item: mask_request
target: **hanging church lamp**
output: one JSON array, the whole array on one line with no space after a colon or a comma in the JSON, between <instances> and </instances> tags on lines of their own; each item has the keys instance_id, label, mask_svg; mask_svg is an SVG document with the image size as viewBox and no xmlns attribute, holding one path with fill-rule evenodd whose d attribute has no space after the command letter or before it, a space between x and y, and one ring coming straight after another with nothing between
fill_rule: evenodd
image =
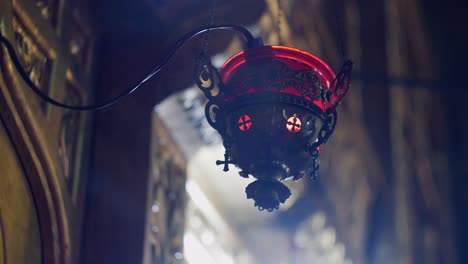
<instances>
[{"instance_id":1,"label":"hanging church lamp","mask_svg":"<svg viewBox=\"0 0 468 264\"><path fill-rule=\"evenodd\" d=\"M305 176L315 179L318 173L318 159L321 147L332 134L336 124L337 116L336 108L350 87L351 61L346 61L337 76L328 65L314 55L301 50L283 46L259 46L247 49L230 58L221 68L219 73L204 57L199 58L195 72L195 82L209 100L206 106L206 117L210 125L217 130L222 137L225 150L224 160L219 160L215 163L223 166L223 171L228 171L230 163L237 166L242 177L253 176L256 180L248 185L246 189L247 198L255 200L255 206L262 210L273 211L291 195L290 190L281 182L289 179L298 180Z\"/></svg>"},{"instance_id":2,"label":"hanging church lamp","mask_svg":"<svg viewBox=\"0 0 468 264\"><path fill-rule=\"evenodd\" d=\"M298 180L306 176L316 178L318 171L318 159L321 147L329 138L333 132L337 119L336 108L349 88L352 65L351 61L345 61L340 71L336 75L328 65L314 55L301 50L283 46L264 46L261 39L254 37L246 28L229 25L212 25L195 30L184 35L162 61L142 81L115 97L101 103L85 106L73 106L56 101L43 92L32 82L19 61L13 46L5 37L0 34L0 40L5 46L15 67L28 86L40 97L49 103L62 108L80 111L97 110L109 107L135 91L164 68L180 47L197 35L214 30L230 30L239 32L245 39L247 49L231 57L222 67L219 72L210 64L210 59L203 55L198 56L195 71L195 82L209 100L205 112L208 123L221 134L225 150L224 159L215 162L228 172L230 163L240 168L240 176L245 177L253 176L256 180L248 185L246 189L247 198L255 200L255 206L262 210L273 211L291 195L290 190L282 182L289 179Z\"/></svg>"}]
</instances>

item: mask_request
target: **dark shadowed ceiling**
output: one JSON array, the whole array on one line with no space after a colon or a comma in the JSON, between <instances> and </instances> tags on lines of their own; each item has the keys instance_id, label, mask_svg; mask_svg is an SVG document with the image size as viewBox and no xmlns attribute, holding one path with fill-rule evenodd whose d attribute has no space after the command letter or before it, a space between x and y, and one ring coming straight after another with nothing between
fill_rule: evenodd
<instances>
[{"instance_id":1,"label":"dark shadowed ceiling","mask_svg":"<svg viewBox=\"0 0 468 264\"><path fill-rule=\"evenodd\" d=\"M141 69L136 79L140 78L160 61L183 34L202 26L210 24L213 1L209 0L198 1L188 0L162 1L152 0L125 1L120 0L116 1L98 1L90 3L102 35L99 58L100 68L104 69L113 68L108 64L122 63L121 58L128 59L126 65L141 64ZM247 0L235 1L220 0L215 3L215 14L213 22L217 24L226 24L249 25L255 24L265 8L264 2ZM200 37L183 47L174 58L166 71L170 82L167 93L186 87L191 84L194 57L199 53L204 37ZM210 37L209 44L209 52L213 54L223 51L235 35L231 32L213 32ZM133 65L129 70L134 70ZM117 79L120 76L112 76Z\"/></svg>"}]
</instances>

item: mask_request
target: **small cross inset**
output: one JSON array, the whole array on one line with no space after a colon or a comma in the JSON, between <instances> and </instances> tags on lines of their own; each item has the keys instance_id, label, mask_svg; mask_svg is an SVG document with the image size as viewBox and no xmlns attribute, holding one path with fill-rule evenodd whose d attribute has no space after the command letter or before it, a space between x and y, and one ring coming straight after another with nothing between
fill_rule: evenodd
<instances>
[{"instance_id":1,"label":"small cross inset","mask_svg":"<svg viewBox=\"0 0 468 264\"><path fill-rule=\"evenodd\" d=\"M286 128L287 126L288 131L296 133L300 131L302 123L300 119L295 116L297 115L295 115L291 117L287 120Z\"/></svg>"},{"instance_id":2,"label":"small cross inset","mask_svg":"<svg viewBox=\"0 0 468 264\"><path fill-rule=\"evenodd\" d=\"M229 171L229 169L228 165L230 164L234 164L234 162L233 161L229 159L229 154L225 153L224 156L225 160L224 161L218 160L216 161L216 165L220 165L224 164L223 172L224 171Z\"/></svg>"},{"instance_id":3,"label":"small cross inset","mask_svg":"<svg viewBox=\"0 0 468 264\"><path fill-rule=\"evenodd\" d=\"M250 116L246 115L244 115L239 118L238 123L239 128L241 131L245 131L250 129L252 124L252 120L251 120Z\"/></svg>"}]
</instances>

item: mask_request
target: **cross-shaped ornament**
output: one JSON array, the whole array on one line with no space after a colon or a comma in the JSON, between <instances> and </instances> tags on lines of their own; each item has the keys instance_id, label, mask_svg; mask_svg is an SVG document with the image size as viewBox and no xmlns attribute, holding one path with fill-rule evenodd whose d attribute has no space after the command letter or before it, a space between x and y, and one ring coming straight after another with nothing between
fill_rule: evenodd
<instances>
[{"instance_id":1,"label":"cross-shaped ornament","mask_svg":"<svg viewBox=\"0 0 468 264\"><path fill-rule=\"evenodd\" d=\"M243 131L249 130L251 128L252 122L250 116L246 115L244 115L240 117L238 121L238 125L240 130Z\"/></svg>"},{"instance_id":2,"label":"cross-shaped ornament","mask_svg":"<svg viewBox=\"0 0 468 264\"><path fill-rule=\"evenodd\" d=\"M229 159L229 154L226 152L224 155L225 160L224 161L218 160L216 161L216 165L219 165L224 164L223 172L224 171L226 172L229 171L229 164L234 164L234 162L233 161Z\"/></svg>"},{"instance_id":3,"label":"cross-shaped ornament","mask_svg":"<svg viewBox=\"0 0 468 264\"><path fill-rule=\"evenodd\" d=\"M287 124L286 126L289 131L292 132L296 133L300 131L301 127L302 124L300 119L295 115L291 117L287 120Z\"/></svg>"}]
</instances>

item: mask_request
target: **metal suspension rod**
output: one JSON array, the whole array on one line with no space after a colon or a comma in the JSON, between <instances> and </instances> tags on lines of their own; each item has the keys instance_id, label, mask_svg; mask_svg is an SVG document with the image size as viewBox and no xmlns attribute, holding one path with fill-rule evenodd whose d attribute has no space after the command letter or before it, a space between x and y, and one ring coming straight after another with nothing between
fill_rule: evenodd
<instances>
[{"instance_id":1,"label":"metal suspension rod","mask_svg":"<svg viewBox=\"0 0 468 264\"><path fill-rule=\"evenodd\" d=\"M31 89L40 97L47 102L58 107L78 111L88 111L104 109L113 105L133 93L149 80L157 74L167 65L170 60L176 53L186 42L199 35L214 30L225 30L238 31L244 39L248 48L263 46L262 40L253 36L250 31L243 27L234 25L210 25L192 31L187 33L179 39L160 64L156 65L154 69L142 80L136 85L125 90L117 96L106 100L100 103L82 106L75 106L66 104L55 100L40 90L32 81L22 66L11 42L0 33L0 42L4 44L9 54L16 69L22 78Z\"/></svg>"}]
</instances>

